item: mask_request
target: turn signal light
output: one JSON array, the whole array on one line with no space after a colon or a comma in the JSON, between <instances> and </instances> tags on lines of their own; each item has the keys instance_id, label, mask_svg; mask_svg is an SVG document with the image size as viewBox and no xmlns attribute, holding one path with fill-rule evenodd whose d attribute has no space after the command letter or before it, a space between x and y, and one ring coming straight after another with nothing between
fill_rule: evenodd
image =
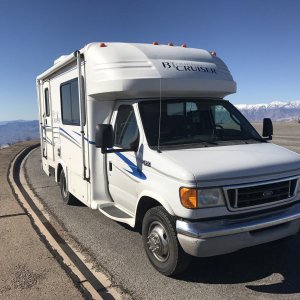
<instances>
[{"instance_id":1,"label":"turn signal light","mask_svg":"<svg viewBox=\"0 0 300 300\"><path fill-rule=\"evenodd\" d=\"M182 47L187 48L187 46L184 42L181 46Z\"/></svg>"},{"instance_id":2,"label":"turn signal light","mask_svg":"<svg viewBox=\"0 0 300 300\"><path fill-rule=\"evenodd\" d=\"M193 208L197 208L197 189L193 188L181 188L180 191L180 197L182 205L186 208L192 209Z\"/></svg>"},{"instance_id":3,"label":"turn signal light","mask_svg":"<svg viewBox=\"0 0 300 300\"><path fill-rule=\"evenodd\" d=\"M99 47L107 47L107 45L106 44L102 42L102 43L99 44Z\"/></svg>"},{"instance_id":4,"label":"turn signal light","mask_svg":"<svg viewBox=\"0 0 300 300\"><path fill-rule=\"evenodd\" d=\"M168 46L174 46L172 42L170 42L169 41Z\"/></svg>"},{"instance_id":5,"label":"turn signal light","mask_svg":"<svg viewBox=\"0 0 300 300\"><path fill-rule=\"evenodd\" d=\"M151 45L159 45L157 41L155 41L151 43L153 44Z\"/></svg>"}]
</instances>

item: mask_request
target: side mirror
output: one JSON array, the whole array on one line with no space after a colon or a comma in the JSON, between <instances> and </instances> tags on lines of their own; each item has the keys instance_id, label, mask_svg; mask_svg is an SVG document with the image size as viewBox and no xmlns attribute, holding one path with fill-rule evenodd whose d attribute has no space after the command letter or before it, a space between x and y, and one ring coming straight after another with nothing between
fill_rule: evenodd
<instances>
[{"instance_id":1,"label":"side mirror","mask_svg":"<svg viewBox=\"0 0 300 300\"><path fill-rule=\"evenodd\" d=\"M96 147L102 149L102 153L105 153L107 148L112 148L114 143L113 140L114 134L112 125L108 124L99 124L96 126L95 143Z\"/></svg>"},{"instance_id":2,"label":"side mirror","mask_svg":"<svg viewBox=\"0 0 300 300\"><path fill-rule=\"evenodd\" d=\"M272 122L270 118L264 118L263 121L263 134L262 132L263 137L267 137L270 140L272 140L273 130L273 126Z\"/></svg>"}]
</instances>

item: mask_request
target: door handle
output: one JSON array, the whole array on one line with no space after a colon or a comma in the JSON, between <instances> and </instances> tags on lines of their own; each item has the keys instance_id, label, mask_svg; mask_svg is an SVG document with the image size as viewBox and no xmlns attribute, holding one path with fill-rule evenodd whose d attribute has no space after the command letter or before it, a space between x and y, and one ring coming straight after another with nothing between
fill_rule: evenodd
<instances>
[{"instance_id":1,"label":"door handle","mask_svg":"<svg viewBox=\"0 0 300 300\"><path fill-rule=\"evenodd\" d=\"M112 171L112 162L109 161L109 171Z\"/></svg>"}]
</instances>

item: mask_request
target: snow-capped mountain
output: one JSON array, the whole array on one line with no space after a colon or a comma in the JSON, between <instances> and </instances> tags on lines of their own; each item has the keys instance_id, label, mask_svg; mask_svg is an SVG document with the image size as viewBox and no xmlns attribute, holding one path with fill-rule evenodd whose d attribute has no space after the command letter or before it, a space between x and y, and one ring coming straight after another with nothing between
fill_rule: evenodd
<instances>
[{"instance_id":1,"label":"snow-capped mountain","mask_svg":"<svg viewBox=\"0 0 300 300\"><path fill-rule=\"evenodd\" d=\"M300 101L284 102L274 101L268 104L239 104L235 105L246 117L249 121L254 122L262 122L263 118L270 118L274 121L288 121L297 120L300 116Z\"/></svg>"}]
</instances>

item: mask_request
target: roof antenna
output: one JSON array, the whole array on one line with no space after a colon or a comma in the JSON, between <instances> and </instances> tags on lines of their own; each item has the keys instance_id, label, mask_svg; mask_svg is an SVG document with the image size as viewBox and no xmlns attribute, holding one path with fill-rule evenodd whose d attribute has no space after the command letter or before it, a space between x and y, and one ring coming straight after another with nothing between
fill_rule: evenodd
<instances>
[{"instance_id":1,"label":"roof antenna","mask_svg":"<svg viewBox=\"0 0 300 300\"><path fill-rule=\"evenodd\" d=\"M160 147L161 131L161 125L162 109L162 104L161 89L161 78L159 79L160 85L160 99L159 106L160 104L159 111L159 125L158 132L159 130L158 135L158 141L157 152L160 153L161 153Z\"/></svg>"}]
</instances>

